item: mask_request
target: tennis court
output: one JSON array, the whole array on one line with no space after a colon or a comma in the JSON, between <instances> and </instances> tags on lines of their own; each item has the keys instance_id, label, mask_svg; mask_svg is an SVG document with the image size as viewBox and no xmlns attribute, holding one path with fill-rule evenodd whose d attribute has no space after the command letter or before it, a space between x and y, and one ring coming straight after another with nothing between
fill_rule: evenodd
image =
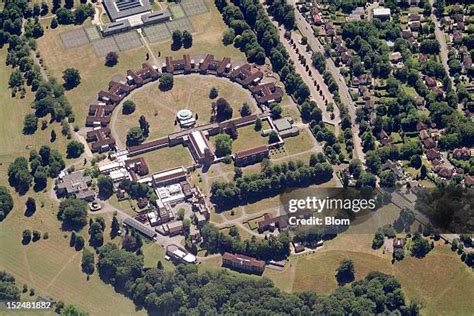
<instances>
[{"instance_id":1,"label":"tennis court","mask_svg":"<svg viewBox=\"0 0 474 316\"><path fill-rule=\"evenodd\" d=\"M114 39L115 38L109 37L96 41L92 42L92 45L97 56L102 57L106 55L110 52L118 52L119 48L116 43Z\"/></svg>"},{"instance_id":2,"label":"tennis court","mask_svg":"<svg viewBox=\"0 0 474 316\"><path fill-rule=\"evenodd\" d=\"M113 36L119 49L122 51L142 46L142 43L138 34L136 31L129 31L129 32L118 34Z\"/></svg>"},{"instance_id":3,"label":"tennis court","mask_svg":"<svg viewBox=\"0 0 474 316\"><path fill-rule=\"evenodd\" d=\"M171 34L165 24L157 24L143 29L146 37L147 37L148 41L152 43L166 40L170 38L171 38Z\"/></svg>"},{"instance_id":4,"label":"tennis court","mask_svg":"<svg viewBox=\"0 0 474 316\"><path fill-rule=\"evenodd\" d=\"M193 16L203 14L208 12L209 11L203 0L181 0L181 5L183 10L187 16Z\"/></svg>"},{"instance_id":5,"label":"tennis court","mask_svg":"<svg viewBox=\"0 0 474 316\"><path fill-rule=\"evenodd\" d=\"M85 31L88 37L91 42L97 40L99 40L101 37L99 32L96 27L88 27L90 28L85 28Z\"/></svg>"},{"instance_id":6,"label":"tennis court","mask_svg":"<svg viewBox=\"0 0 474 316\"><path fill-rule=\"evenodd\" d=\"M168 8L171 12L174 19L179 19L185 17L185 14L182 8L179 4L171 4Z\"/></svg>"},{"instance_id":7,"label":"tennis court","mask_svg":"<svg viewBox=\"0 0 474 316\"><path fill-rule=\"evenodd\" d=\"M64 47L67 48L72 48L81 46L86 44L90 42L83 27L76 29L73 30L60 33L60 37Z\"/></svg>"},{"instance_id":8,"label":"tennis court","mask_svg":"<svg viewBox=\"0 0 474 316\"><path fill-rule=\"evenodd\" d=\"M194 29L190 21L186 16L185 18L173 20L169 22L166 23L166 27L167 26L170 33L172 33L177 30L181 30L182 31L186 30L191 33L192 31L193 33Z\"/></svg>"}]
</instances>

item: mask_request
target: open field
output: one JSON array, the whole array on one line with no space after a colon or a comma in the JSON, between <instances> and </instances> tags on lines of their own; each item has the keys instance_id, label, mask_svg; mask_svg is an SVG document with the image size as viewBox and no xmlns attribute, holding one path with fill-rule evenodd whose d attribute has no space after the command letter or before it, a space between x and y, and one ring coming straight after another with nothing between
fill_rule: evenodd
<instances>
[{"instance_id":1,"label":"open field","mask_svg":"<svg viewBox=\"0 0 474 316\"><path fill-rule=\"evenodd\" d=\"M165 269L169 271L174 270L174 265L169 261L165 260L164 255L165 257L166 249L157 244L147 240L143 243L142 249L144 256L144 263L145 267L156 267L159 259L161 261Z\"/></svg>"},{"instance_id":2,"label":"open field","mask_svg":"<svg viewBox=\"0 0 474 316\"><path fill-rule=\"evenodd\" d=\"M338 287L335 277L335 271L340 261L345 258L351 259L354 263L356 275L356 280L362 278L371 271L380 271L393 275L400 281L408 299L416 299L422 303L426 314L446 314L467 315L474 307L474 303L467 298L474 295L472 284L474 277L465 264L447 246L440 242L436 244L435 249L422 259L416 259L407 253L405 258L401 262L391 263L391 257L389 253L383 254L382 249L376 250L371 249L373 234L364 233L356 234L350 230L339 235L335 239L325 242L323 247L311 253L292 257L285 270L280 272L267 269L264 275L274 281L277 286L286 291L297 292L308 290L313 290L319 293L329 293ZM386 221L391 221L398 216L399 209L391 204L379 210ZM377 220L374 216L367 224L376 227Z\"/></svg>"},{"instance_id":3,"label":"open field","mask_svg":"<svg viewBox=\"0 0 474 316\"><path fill-rule=\"evenodd\" d=\"M238 138L232 142L232 152L234 153L264 145L268 144L268 137L265 137L260 134L260 131L256 131L253 124L238 129ZM269 124L266 121L264 122Z\"/></svg>"},{"instance_id":4,"label":"open field","mask_svg":"<svg viewBox=\"0 0 474 316\"><path fill-rule=\"evenodd\" d=\"M172 147L168 147L157 150L141 155L145 160L149 168L150 175L151 174L168 169L182 166L186 168L193 165L194 161L188 148L181 145L177 145Z\"/></svg>"},{"instance_id":5,"label":"open field","mask_svg":"<svg viewBox=\"0 0 474 316\"><path fill-rule=\"evenodd\" d=\"M237 85L225 79L210 76L192 75L187 76L175 76L172 90L165 92L160 91L156 84L150 84L136 91L127 98L136 103L136 109L134 113L127 115L119 114L114 124L118 134L121 139L125 140L128 129L138 125L138 120L141 115L145 116L150 124L150 140L166 136L171 133L181 130L180 126L175 124L175 118L178 111L186 108L198 115L197 125L203 125L209 123L211 116L211 105L214 100L209 99L209 93L212 87L216 87L219 93L219 97L223 97L229 102L233 109L234 117L239 117L238 110L245 101L250 105L254 104L249 92ZM255 105L252 111L256 111Z\"/></svg>"},{"instance_id":6,"label":"open field","mask_svg":"<svg viewBox=\"0 0 474 316\"><path fill-rule=\"evenodd\" d=\"M69 233L61 231L59 222L56 218L55 212L57 208L56 203L51 201L46 194L31 194L26 195L34 197L39 208L33 216L27 217L23 216L26 197L19 198L15 193L15 208L0 225L0 270L5 270L13 274L17 280L19 286L26 284L31 288L35 288L37 295L49 296L67 303L77 304L89 311L91 315L102 315L112 313L119 314L123 313L130 314L134 313L135 309L133 302L121 295L115 292L113 288L100 280L96 271L88 281L85 274L81 270L80 265L82 254L69 247ZM48 232L49 236L48 240L43 239L25 246L21 245L21 234L24 229L38 230L43 233ZM105 216L107 227L105 236L107 242L110 225L109 218ZM41 203L44 203L44 207L40 208ZM4 185L5 178L1 178Z\"/></svg>"},{"instance_id":7,"label":"open field","mask_svg":"<svg viewBox=\"0 0 474 316\"><path fill-rule=\"evenodd\" d=\"M87 102L96 98L98 91L106 88L113 75L119 74L124 75L127 69L139 69L144 61L147 51L144 46L119 53L119 63L111 68L104 65L104 58L97 57L90 44L76 48L64 49L59 34L64 31L75 29L81 26L59 26L56 30L46 29L44 36L37 40L40 53L48 69L48 73L59 79L62 77L62 72L69 67L74 67L79 70L82 78L80 85L66 93L70 100L79 123L83 124L87 113ZM207 0L206 5L211 11L203 15L196 16L191 18L195 31L193 35L193 46L188 49L182 49L176 52L171 50L171 40L150 44L154 53L161 52L161 56L173 55L177 57L183 54L213 53L218 58L228 56L234 59L245 60L244 54L232 46L223 46L222 41L222 34L226 27L213 1Z\"/></svg>"},{"instance_id":8,"label":"open field","mask_svg":"<svg viewBox=\"0 0 474 316\"><path fill-rule=\"evenodd\" d=\"M36 295L49 296L67 303L75 303L83 307L93 315L97 315L113 312L118 314L122 312L129 313L134 313L134 305L130 300L115 292L112 288L101 281L96 272L88 282L80 267L81 253L69 247L68 233L61 231L59 222L56 218L57 203L51 200L48 192L34 192L32 188L25 196L19 196L8 185L6 176L9 163L19 156L27 157L30 150L37 149L44 144L50 144L53 148L58 149L65 157L65 147L68 140L61 135L59 123L54 123L45 130L39 130L33 135L22 135L23 116L31 111L30 105L34 97L28 92L24 100L10 98L10 92L7 88L10 69L4 65L6 53L6 49L0 49L0 108L2 113L0 128L0 137L2 144L0 151L0 185L7 186L12 194L15 205L13 210L0 225L0 270L5 270L14 275L19 285L26 284L31 288L35 288ZM24 229L35 229L43 233L48 232L49 238L40 240L23 247L21 243L21 234ZM34 198L38 206L36 213L31 217L24 216L24 204L29 196ZM49 143L50 133L54 127L58 136L54 143ZM49 184L46 191L51 190L52 180L48 179ZM73 161L66 160L67 165Z\"/></svg>"},{"instance_id":9,"label":"open field","mask_svg":"<svg viewBox=\"0 0 474 316\"><path fill-rule=\"evenodd\" d=\"M57 149L65 156L65 149L68 141L61 133L61 128L60 124L55 122L48 126L45 130L41 130L41 119L39 120L38 129L33 135L25 135L22 133L24 116L29 113L34 113L30 106L34 99L34 96L27 87L27 93L24 99L16 98L11 98L11 92L8 88L8 81L11 73L11 69L5 65L5 61L7 53L6 47L0 50L0 110L1 114L0 119L0 137L2 145L0 149L0 164L7 165L17 157L21 155L26 157L32 149L38 150L41 145L48 144ZM51 129L55 129L57 136L56 140L52 145L50 142ZM44 118L49 122L49 116Z\"/></svg>"},{"instance_id":10,"label":"open field","mask_svg":"<svg viewBox=\"0 0 474 316\"><path fill-rule=\"evenodd\" d=\"M292 155L304 152L309 150L314 147L314 139L310 138L312 137L305 129L301 130L300 129L300 134L298 136L286 138L284 146L288 155Z\"/></svg>"},{"instance_id":11,"label":"open field","mask_svg":"<svg viewBox=\"0 0 474 316\"><path fill-rule=\"evenodd\" d=\"M311 289L323 294L334 290L337 286L334 274L339 262L346 257L354 261L356 275L356 279L363 278L369 271L381 271L395 276L400 281L408 299L417 299L424 305L426 314L445 314L468 315L474 307L472 300L467 298L474 295L472 284L474 277L458 257L449 252L446 246L439 246L423 259L418 259L408 256L403 260L392 265L390 258L384 258L368 253L339 250L316 251L315 254L297 257L292 261L292 265L289 269L295 269L295 271L286 271L286 276L294 274L294 279L292 291L297 292ZM283 277L281 285L285 286L284 281L288 281L287 277Z\"/></svg>"}]
</instances>

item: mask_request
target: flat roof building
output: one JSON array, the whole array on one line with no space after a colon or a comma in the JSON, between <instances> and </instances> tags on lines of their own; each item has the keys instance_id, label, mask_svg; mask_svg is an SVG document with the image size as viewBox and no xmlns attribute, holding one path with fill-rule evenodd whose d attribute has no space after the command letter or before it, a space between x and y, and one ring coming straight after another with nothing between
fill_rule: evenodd
<instances>
[{"instance_id":1,"label":"flat roof building","mask_svg":"<svg viewBox=\"0 0 474 316\"><path fill-rule=\"evenodd\" d=\"M293 119L290 117L284 117L273 121L275 128L278 133L282 138L295 136L299 134L299 130L297 126L293 126Z\"/></svg>"},{"instance_id":2,"label":"flat roof building","mask_svg":"<svg viewBox=\"0 0 474 316\"><path fill-rule=\"evenodd\" d=\"M101 31L104 36L107 36L127 31L131 29L131 25L129 21L125 19L125 20L118 21L107 24L103 26Z\"/></svg>"},{"instance_id":3,"label":"flat roof building","mask_svg":"<svg viewBox=\"0 0 474 316\"><path fill-rule=\"evenodd\" d=\"M166 246L166 253L174 262L188 264L195 264L197 261L197 257L192 254L186 250L184 248L174 244L173 244Z\"/></svg>"},{"instance_id":4,"label":"flat roof building","mask_svg":"<svg viewBox=\"0 0 474 316\"><path fill-rule=\"evenodd\" d=\"M110 18L113 22L131 16L151 12L151 3L147 0L104 0L103 4Z\"/></svg>"},{"instance_id":5,"label":"flat roof building","mask_svg":"<svg viewBox=\"0 0 474 316\"><path fill-rule=\"evenodd\" d=\"M155 238L157 234L155 231L148 227L144 225L135 219L130 217L127 217L123 222L123 224L127 226L135 229L147 237L151 239Z\"/></svg>"},{"instance_id":6,"label":"flat roof building","mask_svg":"<svg viewBox=\"0 0 474 316\"><path fill-rule=\"evenodd\" d=\"M141 20L143 24L144 25L148 25L158 23L163 23L169 21L171 18L171 13L167 10L158 10L160 11L155 11L151 13L145 14L141 16Z\"/></svg>"},{"instance_id":7,"label":"flat roof building","mask_svg":"<svg viewBox=\"0 0 474 316\"><path fill-rule=\"evenodd\" d=\"M389 19L391 14L391 12L389 8L381 7L377 8L376 7L373 11L373 14L374 18L378 18L383 20L384 19Z\"/></svg>"},{"instance_id":8,"label":"flat roof building","mask_svg":"<svg viewBox=\"0 0 474 316\"><path fill-rule=\"evenodd\" d=\"M89 186L92 181L92 177L84 175L83 171L77 171L72 173L59 177L57 186L56 187L57 193L60 195L69 195L73 194L76 195L76 198L81 199L88 201L95 199L95 191L89 190Z\"/></svg>"}]
</instances>

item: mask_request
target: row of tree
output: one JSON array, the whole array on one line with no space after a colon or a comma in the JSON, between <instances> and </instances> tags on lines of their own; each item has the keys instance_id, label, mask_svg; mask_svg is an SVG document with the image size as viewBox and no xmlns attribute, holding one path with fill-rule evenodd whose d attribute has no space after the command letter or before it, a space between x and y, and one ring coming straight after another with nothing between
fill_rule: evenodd
<instances>
[{"instance_id":1,"label":"row of tree","mask_svg":"<svg viewBox=\"0 0 474 316\"><path fill-rule=\"evenodd\" d=\"M241 177L229 182L213 182L211 187L212 201L216 204L217 208L222 210L231 208L235 206L260 200L266 197L273 196L291 188L304 187L314 184L326 182L332 177L332 168L330 164L326 162L319 162L312 160L309 164L305 164L301 161L291 161L271 166L267 159L262 164L262 172Z\"/></svg>"},{"instance_id":2,"label":"row of tree","mask_svg":"<svg viewBox=\"0 0 474 316\"><path fill-rule=\"evenodd\" d=\"M260 64L264 64L266 56L270 59L273 70L279 74L288 94L292 96L301 104L309 97L310 93L308 86L304 83L300 75L295 72L295 68L293 64L288 62L289 57L288 53L279 39L278 31L269 18L260 2L254 1L235 1L231 4L224 0L215 0L216 4L223 16L224 20L229 27L233 30L233 34L224 34L224 42L229 41L234 36L233 42L235 46L245 52L248 60ZM280 8L279 4L272 4L273 8Z\"/></svg>"},{"instance_id":3,"label":"row of tree","mask_svg":"<svg viewBox=\"0 0 474 316\"><path fill-rule=\"evenodd\" d=\"M227 252L234 253L238 253L254 257L263 260L281 260L287 258L290 253L290 239L288 233L281 233L276 236L272 235L264 239L258 239L254 237L246 240L241 240L240 236L236 233L232 233L232 231L228 234L221 231L212 224L208 223L201 230L202 241L201 246L210 253L222 253Z\"/></svg>"}]
</instances>

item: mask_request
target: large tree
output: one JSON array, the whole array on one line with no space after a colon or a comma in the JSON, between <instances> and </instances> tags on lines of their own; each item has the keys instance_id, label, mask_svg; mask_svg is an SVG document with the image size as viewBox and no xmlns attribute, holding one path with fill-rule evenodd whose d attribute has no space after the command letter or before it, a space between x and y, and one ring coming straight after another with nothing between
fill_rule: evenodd
<instances>
[{"instance_id":1,"label":"large tree","mask_svg":"<svg viewBox=\"0 0 474 316\"><path fill-rule=\"evenodd\" d=\"M24 122L23 133L26 134L34 134L38 127L38 120L36 116L32 113L28 113L24 118Z\"/></svg>"},{"instance_id":2,"label":"large tree","mask_svg":"<svg viewBox=\"0 0 474 316\"><path fill-rule=\"evenodd\" d=\"M67 146L67 158L78 158L84 151L84 146L81 142L74 140L73 139Z\"/></svg>"},{"instance_id":3,"label":"large tree","mask_svg":"<svg viewBox=\"0 0 474 316\"><path fill-rule=\"evenodd\" d=\"M13 200L11 195L7 188L3 186L0 186L0 223L6 217L13 208L14 204Z\"/></svg>"},{"instance_id":4,"label":"large tree","mask_svg":"<svg viewBox=\"0 0 474 316\"><path fill-rule=\"evenodd\" d=\"M339 284L341 285L352 282L354 279L354 266L352 261L348 259L343 259L340 263L340 264L336 271L336 278Z\"/></svg>"},{"instance_id":5,"label":"large tree","mask_svg":"<svg viewBox=\"0 0 474 316\"><path fill-rule=\"evenodd\" d=\"M191 33L189 31L185 30L182 34L182 43L184 48L190 48L192 46L193 40Z\"/></svg>"},{"instance_id":6,"label":"large tree","mask_svg":"<svg viewBox=\"0 0 474 316\"><path fill-rule=\"evenodd\" d=\"M113 193L113 181L110 177L103 175L99 175L98 180L99 196L104 199L108 199Z\"/></svg>"},{"instance_id":7,"label":"large tree","mask_svg":"<svg viewBox=\"0 0 474 316\"><path fill-rule=\"evenodd\" d=\"M173 75L168 73L164 73L159 80L159 89L162 91L168 91L172 89L174 84Z\"/></svg>"},{"instance_id":8,"label":"large tree","mask_svg":"<svg viewBox=\"0 0 474 316\"><path fill-rule=\"evenodd\" d=\"M139 144L143 142L144 138L142 129L139 127L132 127L127 133L127 146L134 146Z\"/></svg>"},{"instance_id":9,"label":"large tree","mask_svg":"<svg viewBox=\"0 0 474 316\"><path fill-rule=\"evenodd\" d=\"M67 89L71 89L79 85L81 81L81 77L79 72L80 71L74 68L67 68L63 73L64 87Z\"/></svg>"},{"instance_id":10,"label":"large tree","mask_svg":"<svg viewBox=\"0 0 474 316\"><path fill-rule=\"evenodd\" d=\"M223 98L219 98L216 102L216 117L218 121L223 121L232 118L233 110L227 100Z\"/></svg>"},{"instance_id":11,"label":"large tree","mask_svg":"<svg viewBox=\"0 0 474 316\"><path fill-rule=\"evenodd\" d=\"M62 222L64 229L69 230L79 230L87 224L87 210L88 206L86 202L82 200L74 198L70 198L66 200L60 202L58 213L57 216Z\"/></svg>"},{"instance_id":12,"label":"large tree","mask_svg":"<svg viewBox=\"0 0 474 316\"><path fill-rule=\"evenodd\" d=\"M216 150L215 150L217 157L223 157L231 154L232 150L232 140L231 138L228 134L222 133L215 137L215 146Z\"/></svg>"}]
</instances>

